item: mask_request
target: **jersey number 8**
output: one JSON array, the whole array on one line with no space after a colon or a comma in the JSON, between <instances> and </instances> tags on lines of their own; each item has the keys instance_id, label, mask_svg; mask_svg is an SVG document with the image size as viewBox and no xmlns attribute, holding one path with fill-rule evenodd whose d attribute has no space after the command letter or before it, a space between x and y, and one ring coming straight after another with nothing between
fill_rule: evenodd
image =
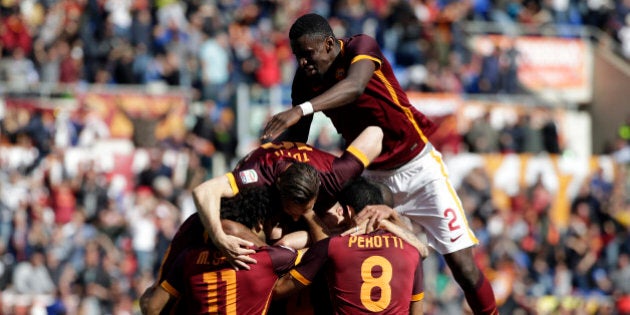
<instances>
[{"instance_id":1,"label":"jersey number 8","mask_svg":"<svg viewBox=\"0 0 630 315\"><path fill-rule=\"evenodd\" d=\"M361 286L360 296L361 302L366 309L373 312L378 312L387 308L391 301L391 289L390 282L392 278L392 265L387 259L381 256L371 256L363 261L361 268L361 275L363 282ZM375 288L380 289L380 297L375 300L372 297L372 293ZM374 277L373 272L375 267L380 267L381 273L379 277Z\"/></svg>"}]
</instances>

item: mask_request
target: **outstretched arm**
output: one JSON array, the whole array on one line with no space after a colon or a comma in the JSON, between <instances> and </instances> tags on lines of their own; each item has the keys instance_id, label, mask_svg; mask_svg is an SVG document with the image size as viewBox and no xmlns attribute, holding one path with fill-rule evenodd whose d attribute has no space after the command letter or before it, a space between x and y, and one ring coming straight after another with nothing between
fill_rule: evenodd
<instances>
[{"instance_id":1,"label":"outstretched arm","mask_svg":"<svg viewBox=\"0 0 630 315\"><path fill-rule=\"evenodd\" d=\"M363 153L367 159L368 164L381 154L382 148L382 141L384 136L381 128L377 126L368 126L350 143L349 147L353 147Z\"/></svg>"},{"instance_id":2,"label":"outstretched arm","mask_svg":"<svg viewBox=\"0 0 630 315\"><path fill-rule=\"evenodd\" d=\"M246 255L255 253L255 251L246 247L253 246L253 243L225 233L221 225L220 210L220 199L223 197L232 197L235 195L231 186L227 175L213 178L197 186L193 191L193 196L200 218L212 241L228 260L236 269L242 268L249 269L248 263L256 263L256 260Z\"/></svg>"},{"instance_id":3,"label":"outstretched arm","mask_svg":"<svg viewBox=\"0 0 630 315\"><path fill-rule=\"evenodd\" d=\"M349 104L363 94L365 88L372 77L376 69L376 65L372 60L364 59L353 63L349 68L347 77L338 82L325 92L309 100L313 112L321 111L335 108ZM285 130L298 122L302 116L312 114L308 112L304 112L304 107L300 105L274 115L267 124L264 129L262 139L269 140L274 139Z\"/></svg>"}]
</instances>

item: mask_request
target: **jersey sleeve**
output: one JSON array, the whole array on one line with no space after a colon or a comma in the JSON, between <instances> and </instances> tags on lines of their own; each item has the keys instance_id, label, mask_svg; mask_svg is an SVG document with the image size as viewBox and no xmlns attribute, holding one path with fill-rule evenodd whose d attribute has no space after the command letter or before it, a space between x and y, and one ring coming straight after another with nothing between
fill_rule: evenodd
<instances>
[{"instance_id":1,"label":"jersey sleeve","mask_svg":"<svg viewBox=\"0 0 630 315\"><path fill-rule=\"evenodd\" d=\"M295 262L297 257L297 251L291 248L282 246L272 246L267 249L271 259L273 267L275 273L280 276L287 273L289 271L295 266Z\"/></svg>"},{"instance_id":2,"label":"jersey sleeve","mask_svg":"<svg viewBox=\"0 0 630 315\"><path fill-rule=\"evenodd\" d=\"M302 258L299 264L295 268L290 271L290 274L297 280L304 285L310 285L320 269L325 265L328 259L328 247L330 242L330 238L327 238L312 245Z\"/></svg>"},{"instance_id":3,"label":"jersey sleeve","mask_svg":"<svg viewBox=\"0 0 630 315\"><path fill-rule=\"evenodd\" d=\"M162 260L158 273L157 279L159 284L166 277L181 253L183 253L187 247L195 244L204 243L207 239L207 234L204 233L204 228L197 213L194 213L185 220L179 228L171 241L167 250Z\"/></svg>"},{"instance_id":4,"label":"jersey sleeve","mask_svg":"<svg viewBox=\"0 0 630 315\"><path fill-rule=\"evenodd\" d=\"M348 181L356 177L360 176L363 171L369 163L364 153L351 146L339 157L333 160L330 170L326 172L320 172L322 177L324 188L328 190L331 195L335 196L344 186Z\"/></svg>"},{"instance_id":5,"label":"jersey sleeve","mask_svg":"<svg viewBox=\"0 0 630 315\"><path fill-rule=\"evenodd\" d=\"M380 69L382 64L383 56L382 52L376 40L370 36L364 34L353 36L350 40L349 40L345 49L348 56L352 56L350 62L351 64L361 60L370 60L374 62L376 66L376 69Z\"/></svg>"},{"instance_id":6,"label":"jersey sleeve","mask_svg":"<svg viewBox=\"0 0 630 315\"><path fill-rule=\"evenodd\" d=\"M159 285L165 290L172 296L179 298L183 289L184 281L184 276L185 260L187 251L185 251L179 255L171 267L167 272L165 279Z\"/></svg>"},{"instance_id":7,"label":"jersey sleeve","mask_svg":"<svg viewBox=\"0 0 630 315\"><path fill-rule=\"evenodd\" d=\"M420 259L417 264L414 276L414 281L412 295L411 301L420 301L424 299L424 289L423 268L422 259Z\"/></svg>"}]
</instances>

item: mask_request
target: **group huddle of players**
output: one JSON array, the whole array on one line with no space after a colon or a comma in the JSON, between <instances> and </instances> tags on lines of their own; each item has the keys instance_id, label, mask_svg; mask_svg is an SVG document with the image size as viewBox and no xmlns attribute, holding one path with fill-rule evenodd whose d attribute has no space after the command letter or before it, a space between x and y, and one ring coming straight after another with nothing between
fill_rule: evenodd
<instances>
[{"instance_id":1,"label":"group huddle of players","mask_svg":"<svg viewBox=\"0 0 630 315\"><path fill-rule=\"evenodd\" d=\"M313 13L300 16L290 27L289 38L298 67L294 77L291 94L293 107L272 116L264 128L261 140L268 141L242 159L230 173L205 181L192 191L198 212L183 224L163 261L158 281L141 298L143 313L156 314L168 309L178 314L227 314L304 313L297 310L286 311L286 298L310 284L312 310L318 314L393 314L422 314L423 287L421 258L428 250L406 228L397 215L403 216L425 232L427 244L443 257L465 296L468 305L474 314L498 314L494 292L488 280L474 261L472 249L479 242L468 224L463 206L451 183L441 153L431 145L429 138L438 126L412 105L375 39L365 33L337 39L325 17ZM306 145L314 112L324 112L348 146L340 157Z\"/></svg>"},{"instance_id":2,"label":"group huddle of players","mask_svg":"<svg viewBox=\"0 0 630 315\"><path fill-rule=\"evenodd\" d=\"M143 311L147 314L158 314L168 309L180 314L224 313L229 314L284 314L293 312L287 306L295 293L311 301L299 305L301 315L313 312L330 314L339 310L356 314L370 312L408 313L411 307L420 308L423 295L422 267L419 240L412 243L403 240L414 238L394 221L381 221L379 225L361 226L360 232L334 235L339 232L360 230L354 219L367 205L382 205L386 203L386 188L357 175L375 155L370 150L379 150L379 146L372 146L366 153L357 148L367 148L368 139L378 139L382 132L377 128L370 128L339 157L300 143L282 142L264 144L243 159L233 171L222 177L238 189L234 197L220 198L220 220L225 230L251 242L254 252L248 256L256 261L245 268L236 268L214 244L198 213L191 215L181 226L171 243L169 250L163 260L157 282L142 298ZM290 180L298 181L313 174L316 180L307 182L319 186L313 199L305 198L306 209L296 218L284 211L282 205L287 193L281 193L282 185L272 185L286 173L291 173ZM312 223L320 226L320 235L308 228ZM300 289L318 282L323 286L316 285L305 293ZM313 222L309 222L307 212L313 212ZM297 248L290 248L287 244L302 244ZM301 163L294 156L306 157ZM258 179L246 178L251 173ZM375 227L383 227L365 234ZM280 234L279 240L272 236Z\"/></svg>"}]
</instances>

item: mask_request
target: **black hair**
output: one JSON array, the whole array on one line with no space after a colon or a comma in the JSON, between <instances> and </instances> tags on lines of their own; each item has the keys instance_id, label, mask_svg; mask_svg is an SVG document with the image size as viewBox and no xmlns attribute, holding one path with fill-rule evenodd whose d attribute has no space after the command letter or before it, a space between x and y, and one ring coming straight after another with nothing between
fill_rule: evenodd
<instances>
[{"instance_id":1,"label":"black hair","mask_svg":"<svg viewBox=\"0 0 630 315\"><path fill-rule=\"evenodd\" d=\"M238 194L230 198L221 198L221 218L231 220L242 224L250 229L262 222L269 216L272 211L273 205L271 199L271 195L268 187L264 186L257 187L246 187L241 189Z\"/></svg>"},{"instance_id":2,"label":"black hair","mask_svg":"<svg viewBox=\"0 0 630 315\"><path fill-rule=\"evenodd\" d=\"M382 205L383 204L388 206L392 208L394 207L394 197L393 193L390 188L386 185L382 183L378 182L371 182L375 185L380 189L382 195L383 201Z\"/></svg>"},{"instance_id":3,"label":"black hair","mask_svg":"<svg viewBox=\"0 0 630 315\"><path fill-rule=\"evenodd\" d=\"M374 182L364 177L358 177L349 181L348 181L338 196L338 200L341 205L345 207L350 206L358 213L369 205L387 204L384 195L389 194L391 197L391 192L387 186Z\"/></svg>"},{"instance_id":4,"label":"black hair","mask_svg":"<svg viewBox=\"0 0 630 315\"><path fill-rule=\"evenodd\" d=\"M288 200L300 205L304 205L313 199L317 197L320 185L319 172L310 164L299 162L294 162L283 172L279 175L275 185L280 196L284 200Z\"/></svg>"},{"instance_id":5,"label":"black hair","mask_svg":"<svg viewBox=\"0 0 630 315\"><path fill-rule=\"evenodd\" d=\"M297 19L291 27L289 33L289 39L293 41L298 39L304 35L319 35L325 37L332 36L334 39L334 34L331 27L326 18L314 13L310 13L302 16Z\"/></svg>"}]
</instances>

